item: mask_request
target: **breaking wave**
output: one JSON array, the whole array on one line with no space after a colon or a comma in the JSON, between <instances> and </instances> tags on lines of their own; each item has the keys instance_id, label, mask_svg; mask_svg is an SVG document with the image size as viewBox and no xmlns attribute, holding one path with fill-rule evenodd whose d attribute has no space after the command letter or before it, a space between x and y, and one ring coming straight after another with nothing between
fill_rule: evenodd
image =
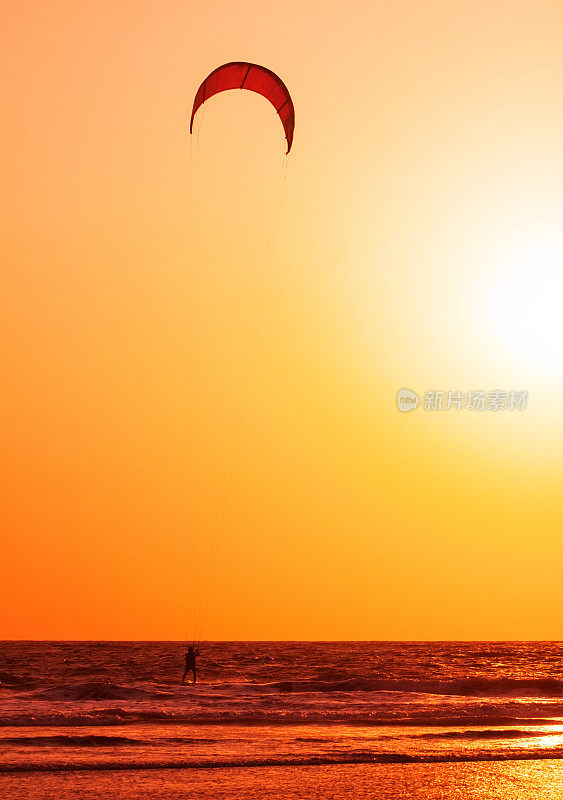
<instances>
[{"instance_id":1,"label":"breaking wave","mask_svg":"<svg viewBox=\"0 0 563 800\"><path fill-rule=\"evenodd\" d=\"M56 746L67 747L109 747L113 748L123 746L146 746L166 744L197 745L204 743L215 743L216 739L205 737L176 736L172 737L155 737L149 739L116 735L86 734L82 735L66 734L55 735L23 736L8 736L0 738L0 745L11 745L29 747L52 747Z\"/></svg>"},{"instance_id":2,"label":"breaking wave","mask_svg":"<svg viewBox=\"0 0 563 800\"><path fill-rule=\"evenodd\" d=\"M146 745L148 741L141 739L118 736L107 736L101 735L89 734L87 735L55 735L33 736L22 736L4 737L0 739L0 744L4 745L6 744L31 747L51 746L86 747L114 747L122 745L132 746L137 745Z\"/></svg>"},{"instance_id":3,"label":"breaking wave","mask_svg":"<svg viewBox=\"0 0 563 800\"><path fill-rule=\"evenodd\" d=\"M32 695L32 699L50 701L85 701L92 700L96 701L111 700L137 700L141 701L161 699L172 697L170 693L129 686L125 686L106 682L89 682L77 684L60 686L37 691Z\"/></svg>"},{"instance_id":4,"label":"breaking wave","mask_svg":"<svg viewBox=\"0 0 563 800\"><path fill-rule=\"evenodd\" d=\"M71 763L10 763L0 765L0 773L7 773L101 771L156 770L173 769L200 769L253 768L282 766L287 767L362 764L420 764L498 762L555 759L563 759L563 747L508 751L485 751L461 754L443 753L436 754L374 753L366 750L339 752L315 756L297 757L293 756L283 757L208 760L204 759L178 759L147 761L113 761L109 762L95 761L78 761Z\"/></svg>"},{"instance_id":5,"label":"breaking wave","mask_svg":"<svg viewBox=\"0 0 563 800\"><path fill-rule=\"evenodd\" d=\"M395 709L387 712L380 706L374 705L373 710L364 708L351 710L305 708L301 710L275 709L230 709L220 710L196 708L161 708L153 710L117 707L97 709L59 711L55 710L3 713L0 717L0 727L24 726L29 727L54 727L115 726L140 723L146 724L229 725L259 726L264 725L300 726L307 725L323 726L336 724L365 727L387 725L400 727L409 726L440 727L480 727L489 725L506 726L533 725L563 725L563 718L554 716L557 711L551 707L545 708L545 716L541 716L541 709L518 708L512 713L502 713L498 710L483 708L472 713L465 713L460 709L448 714L447 710L433 709L408 711Z\"/></svg>"},{"instance_id":6,"label":"breaking wave","mask_svg":"<svg viewBox=\"0 0 563 800\"><path fill-rule=\"evenodd\" d=\"M436 695L501 697L507 695L531 697L563 697L563 681L555 679L504 679L466 678L451 681L401 680L348 678L339 680L309 680L281 681L253 686L256 690L277 693L392 692L415 694L431 694Z\"/></svg>"},{"instance_id":7,"label":"breaking wave","mask_svg":"<svg viewBox=\"0 0 563 800\"><path fill-rule=\"evenodd\" d=\"M0 671L0 688L7 688L16 689L25 687L29 685L29 682L24 678L20 676L9 673L4 671Z\"/></svg>"}]
</instances>

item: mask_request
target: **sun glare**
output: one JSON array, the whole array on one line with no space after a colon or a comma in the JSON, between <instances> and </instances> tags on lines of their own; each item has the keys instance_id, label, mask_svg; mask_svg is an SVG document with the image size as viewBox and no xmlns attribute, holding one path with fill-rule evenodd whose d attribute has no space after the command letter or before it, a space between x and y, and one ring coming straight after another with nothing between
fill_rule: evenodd
<instances>
[{"instance_id":1,"label":"sun glare","mask_svg":"<svg viewBox=\"0 0 563 800\"><path fill-rule=\"evenodd\" d=\"M499 338L513 358L526 366L558 378L563 372L563 239L556 241L527 242L509 253L499 271L491 296L491 322Z\"/></svg>"}]
</instances>

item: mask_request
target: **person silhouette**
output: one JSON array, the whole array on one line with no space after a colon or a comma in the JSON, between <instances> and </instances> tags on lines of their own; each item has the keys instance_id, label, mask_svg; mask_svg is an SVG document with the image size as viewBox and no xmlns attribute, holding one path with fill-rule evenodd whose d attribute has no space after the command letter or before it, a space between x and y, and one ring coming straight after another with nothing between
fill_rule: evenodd
<instances>
[{"instance_id":1,"label":"person silhouette","mask_svg":"<svg viewBox=\"0 0 563 800\"><path fill-rule=\"evenodd\" d=\"M199 654L199 650L194 648L194 646L189 646L188 651L185 655L185 668L182 680L184 684L187 673L191 671L193 675L193 679L192 683L195 684L196 682L196 658Z\"/></svg>"}]
</instances>

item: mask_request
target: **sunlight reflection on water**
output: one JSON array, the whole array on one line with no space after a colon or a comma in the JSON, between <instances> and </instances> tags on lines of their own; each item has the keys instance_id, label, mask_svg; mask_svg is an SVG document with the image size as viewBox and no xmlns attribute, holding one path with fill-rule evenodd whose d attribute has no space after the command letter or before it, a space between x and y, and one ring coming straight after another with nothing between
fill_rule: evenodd
<instances>
[{"instance_id":1,"label":"sunlight reflection on water","mask_svg":"<svg viewBox=\"0 0 563 800\"><path fill-rule=\"evenodd\" d=\"M345 765L314 767L191 770L141 771L106 773L74 773L70 781L68 775L32 774L13 776L0 776L0 795L7 800L14 798L72 800L125 800L134 797L139 800L215 800L219 797L229 800L318 800L352 798L356 800L518 800L560 800L563 796L563 762L558 760L516 762L377 765Z\"/></svg>"}]
</instances>

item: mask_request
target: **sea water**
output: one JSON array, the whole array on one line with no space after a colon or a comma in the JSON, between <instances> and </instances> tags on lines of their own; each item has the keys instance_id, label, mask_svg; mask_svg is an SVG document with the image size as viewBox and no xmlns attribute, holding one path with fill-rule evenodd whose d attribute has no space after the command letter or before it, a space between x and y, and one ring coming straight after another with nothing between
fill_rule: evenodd
<instances>
[{"instance_id":1,"label":"sea water","mask_svg":"<svg viewBox=\"0 0 563 800\"><path fill-rule=\"evenodd\" d=\"M177 642L0 642L0 797L8 799L23 797L257 797L292 797L397 797L562 798L563 790L563 643L442 642L200 642L197 685L181 684L186 646Z\"/></svg>"}]
</instances>

